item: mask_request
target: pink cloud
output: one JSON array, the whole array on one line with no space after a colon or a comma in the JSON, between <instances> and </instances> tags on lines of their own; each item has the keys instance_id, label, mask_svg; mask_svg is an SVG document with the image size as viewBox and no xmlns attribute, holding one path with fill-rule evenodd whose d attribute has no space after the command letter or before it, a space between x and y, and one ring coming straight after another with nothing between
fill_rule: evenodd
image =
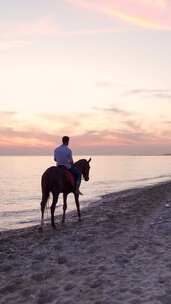
<instances>
[{"instance_id":1,"label":"pink cloud","mask_svg":"<svg viewBox=\"0 0 171 304\"><path fill-rule=\"evenodd\" d=\"M51 34L56 34L59 29L55 21L50 17L46 16L39 19L32 23L21 24L17 26L16 27L15 29L16 33L21 34L27 35L38 34L42 35Z\"/></svg>"},{"instance_id":2,"label":"pink cloud","mask_svg":"<svg viewBox=\"0 0 171 304\"><path fill-rule=\"evenodd\" d=\"M95 11L109 16L119 20L125 23L128 23L142 28L146 28L166 30L171 30L171 5L169 1L165 0L158 0L152 1L142 0L138 1L132 0L100 0L102 1L96 0L67 0L68 3L75 5L83 9L87 9Z\"/></svg>"},{"instance_id":3,"label":"pink cloud","mask_svg":"<svg viewBox=\"0 0 171 304\"><path fill-rule=\"evenodd\" d=\"M8 38L13 37L13 41L15 36L16 39L16 37L37 35L53 35L57 33L60 30L55 21L52 17L46 16L43 17L38 19L32 22L15 24L5 25L7 24L0 24L0 36L4 38Z\"/></svg>"},{"instance_id":4,"label":"pink cloud","mask_svg":"<svg viewBox=\"0 0 171 304\"><path fill-rule=\"evenodd\" d=\"M27 23L11 24L10 25L0 23L0 51L4 51L9 49L16 48L26 47L32 44L32 38L39 36L72 36L93 35L103 33L109 33L116 32L118 29L111 28L107 28L79 29L75 30L69 29L70 30L65 30L58 24L53 16L45 16L35 20Z\"/></svg>"},{"instance_id":5,"label":"pink cloud","mask_svg":"<svg viewBox=\"0 0 171 304\"><path fill-rule=\"evenodd\" d=\"M32 43L31 39L35 36L41 35L42 36L53 35L57 34L60 30L56 23L54 19L48 16L46 16L36 20L33 22L14 24L0 24L0 51L4 51L10 49L17 48L26 47L32 44Z\"/></svg>"},{"instance_id":6,"label":"pink cloud","mask_svg":"<svg viewBox=\"0 0 171 304\"><path fill-rule=\"evenodd\" d=\"M0 51L5 51L10 49L19 48L27 47L27 46L31 45L31 41L21 40L22 39L14 40L8 40L4 39L0 41Z\"/></svg>"},{"instance_id":7,"label":"pink cloud","mask_svg":"<svg viewBox=\"0 0 171 304\"><path fill-rule=\"evenodd\" d=\"M43 154L49 153L52 154L55 146L61 142L61 138L64 134L71 136L71 144L74 154L79 153L95 153L99 154L108 153L106 154L119 153L136 152L143 153L145 147L153 152L160 151L164 146L166 147L165 152L171 146L170 125L167 120L163 127L158 133L156 129L144 128L142 122L133 117L130 117L129 113L116 108L110 108L102 112L85 113L74 114L70 117L66 115L62 116L53 114L35 114L28 117L27 122L21 113L9 112L0 112L0 119L2 123L0 129L0 154L6 153ZM114 117L118 122L115 128L111 123L111 127L104 123L102 128L99 129L98 126L90 127L86 126L97 118L94 117L101 115L101 121L106 114L109 121L113 122ZM50 130L50 125L55 125L53 124L59 120L59 125L54 129ZM48 121L49 128L44 127ZM155 149L156 145L159 149Z\"/></svg>"}]
</instances>

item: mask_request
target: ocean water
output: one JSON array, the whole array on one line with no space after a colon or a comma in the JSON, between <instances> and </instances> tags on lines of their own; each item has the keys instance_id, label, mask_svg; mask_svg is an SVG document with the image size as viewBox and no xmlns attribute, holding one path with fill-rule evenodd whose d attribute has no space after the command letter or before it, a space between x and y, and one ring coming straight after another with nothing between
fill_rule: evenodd
<instances>
[{"instance_id":1,"label":"ocean water","mask_svg":"<svg viewBox=\"0 0 171 304\"><path fill-rule=\"evenodd\" d=\"M4 230L20 228L40 223L40 212L41 190L40 184L41 176L47 167L55 165L51 156L0 156L0 231ZM90 179L88 182L82 181L81 190L84 194L80 199L80 204L81 208L94 201L98 200L102 195L126 189L139 187L169 180L171 179L171 156L92 156L90 175ZM68 197L68 210L75 210L74 199L72 193ZM55 214L60 214L62 211L62 198L60 197ZM50 221L50 212L46 211L45 218ZM87 156L76 156L75 160L82 158L90 158Z\"/></svg>"}]
</instances>

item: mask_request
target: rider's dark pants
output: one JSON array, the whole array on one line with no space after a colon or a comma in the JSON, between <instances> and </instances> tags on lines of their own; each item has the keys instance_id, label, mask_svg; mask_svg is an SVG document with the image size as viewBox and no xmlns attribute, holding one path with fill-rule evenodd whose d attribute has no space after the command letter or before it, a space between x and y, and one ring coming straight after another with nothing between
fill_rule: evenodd
<instances>
[{"instance_id":1,"label":"rider's dark pants","mask_svg":"<svg viewBox=\"0 0 171 304\"><path fill-rule=\"evenodd\" d=\"M73 164L69 170L75 177L76 179L76 184L79 186L81 182L81 174L79 170L78 170Z\"/></svg>"}]
</instances>

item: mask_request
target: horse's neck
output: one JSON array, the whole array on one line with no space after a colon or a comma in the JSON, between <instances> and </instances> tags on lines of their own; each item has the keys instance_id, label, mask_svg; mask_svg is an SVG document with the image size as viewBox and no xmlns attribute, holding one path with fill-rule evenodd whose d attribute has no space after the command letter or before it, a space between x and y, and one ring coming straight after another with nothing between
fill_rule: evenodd
<instances>
[{"instance_id":1,"label":"horse's neck","mask_svg":"<svg viewBox=\"0 0 171 304\"><path fill-rule=\"evenodd\" d=\"M78 160L78 161L73 164L80 170L81 174L82 173L83 169L83 160Z\"/></svg>"}]
</instances>

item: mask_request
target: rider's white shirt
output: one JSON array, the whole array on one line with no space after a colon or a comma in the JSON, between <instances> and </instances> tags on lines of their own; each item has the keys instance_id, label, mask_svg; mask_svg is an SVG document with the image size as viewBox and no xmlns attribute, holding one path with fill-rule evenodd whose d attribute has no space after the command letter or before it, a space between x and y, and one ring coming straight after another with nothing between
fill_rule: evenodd
<instances>
[{"instance_id":1,"label":"rider's white shirt","mask_svg":"<svg viewBox=\"0 0 171 304\"><path fill-rule=\"evenodd\" d=\"M66 167L68 169L72 168L71 167L71 165L73 161L72 157L72 153L71 149L69 149L67 145L63 145L63 144L61 145L55 149L54 154L54 160L56 161L57 165L62 165Z\"/></svg>"}]
</instances>

